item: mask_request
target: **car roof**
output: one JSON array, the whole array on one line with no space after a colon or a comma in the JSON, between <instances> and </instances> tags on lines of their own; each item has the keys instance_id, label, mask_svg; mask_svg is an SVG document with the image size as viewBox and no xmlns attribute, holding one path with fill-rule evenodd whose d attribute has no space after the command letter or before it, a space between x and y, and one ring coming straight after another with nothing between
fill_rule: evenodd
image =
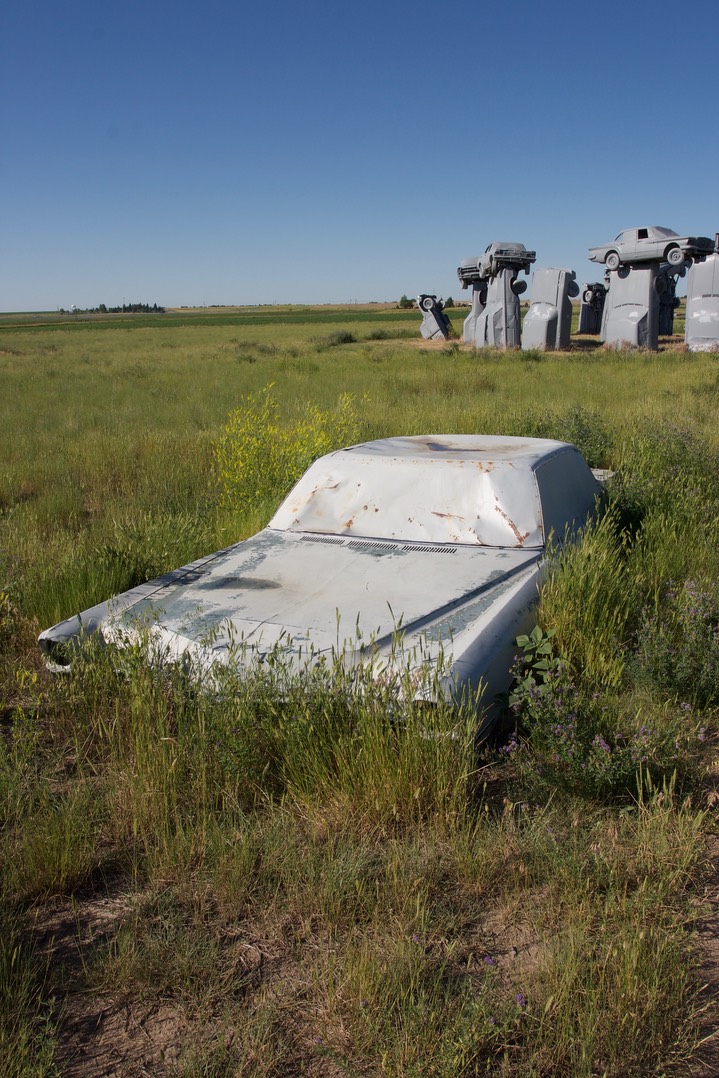
<instances>
[{"instance_id":1,"label":"car roof","mask_svg":"<svg viewBox=\"0 0 719 1078\"><path fill-rule=\"evenodd\" d=\"M482 461L486 463L512 461L525 467L533 468L541 461L560 450L573 448L566 443L549 439L497 435L459 434L402 436L363 442L338 451L338 453L372 457L392 457L425 462L433 458L449 460L467 459L476 463Z\"/></svg>"},{"instance_id":2,"label":"car roof","mask_svg":"<svg viewBox=\"0 0 719 1078\"><path fill-rule=\"evenodd\" d=\"M678 236L675 231L664 226L652 225L654 226L640 226L632 228L627 228L618 233L613 242L618 242L623 236L640 231L645 231L650 234L664 238Z\"/></svg>"},{"instance_id":3,"label":"car roof","mask_svg":"<svg viewBox=\"0 0 719 1078\"><path fill-rule=\"evenodd\" d=\"M536 474L546 462L577 458L581 463L588 502L594 501L594 479L574 446L553 440L503 436L439 434L390 438L364 442L329 454L315 461L278 509L268 526L273 529L421 542L452 543L501 547L542 547L546 537Z\"/></svg>"}]
</instances>

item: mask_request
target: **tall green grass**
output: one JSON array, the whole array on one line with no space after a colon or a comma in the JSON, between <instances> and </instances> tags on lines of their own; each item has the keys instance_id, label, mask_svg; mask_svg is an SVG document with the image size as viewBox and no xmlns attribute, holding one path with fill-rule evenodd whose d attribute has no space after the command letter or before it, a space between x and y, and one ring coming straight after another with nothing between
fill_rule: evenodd
<instances>
[{"instance_id":1,"label":"tall green grass","mask_svg":"<svg viewBox=\"0 0 719 1078\"><path fill-rule=\"evenodd\" d=\"M15 917L5 911L0 911L0 1054L5 1074L10 1078L26 1078L29 1074L41 1078L55 1078L60 1072L54 1064L56 1041L54 1036L51 1009L43 995L47 979L47 971L41 959L35 956L23 937L22 927Z\"/></svg>"},{"instance_id":2,"label":"tall green grass","mask_svg":"<svg viewBox=\"0 0 719 1078\"><path fill-rule=\"evenodd\" d=\"M0 1036L11 1073L52 1074L78 1000L100 990L109 1009L170 1000L188 1017L179 1074L319 1073L640 1075L667 1072L691 1052L703 1006L692 925L705 866L702 772L716 729L717 603L719 503L716 360L696 353L619 354L585 350L536 358L423 345L389 312L355 319L255 312L253 317L46 329L0 329L0 574L0 865L4 931L0 945ZM309 457L347 439L444 431L535 434L575 440L593 465L614 469L606 512L578 544L553 558L537 615L555 648L558 675L535 687L495 745L475 746L472 708L426 708L393 684L350 684L342 666L297 679L277 668L234 677L212 694L199 692L183 671L153 671L140 653L89 649L63 678L44 673L33 640L38 628L259 529ZM53 908L80 909L94 898L120 896L123 912L93 945L77 937L80 968L47 965L30 929Z\"/></svg>"}]
</instances>

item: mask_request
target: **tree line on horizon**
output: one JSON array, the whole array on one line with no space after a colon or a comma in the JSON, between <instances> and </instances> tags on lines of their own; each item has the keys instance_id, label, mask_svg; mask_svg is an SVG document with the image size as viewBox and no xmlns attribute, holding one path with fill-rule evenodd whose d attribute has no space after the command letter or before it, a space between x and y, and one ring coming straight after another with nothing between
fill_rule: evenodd
<instances>
[{"instance_id":1,"label":"tree line on horizon","mask_svg":"<svg viewBox=\"0 0 719 1078\"><path fill-rule=\"evenodd\" d=\"M108 307L103 302L96 307L84 309L84 313L165 313L165 308L155 303L152 306L147 303L131 303ZM79 313L81 309L74 306L69 313ZM68 313L62 307L59 313Z\"/></svg>"}]
</instances>

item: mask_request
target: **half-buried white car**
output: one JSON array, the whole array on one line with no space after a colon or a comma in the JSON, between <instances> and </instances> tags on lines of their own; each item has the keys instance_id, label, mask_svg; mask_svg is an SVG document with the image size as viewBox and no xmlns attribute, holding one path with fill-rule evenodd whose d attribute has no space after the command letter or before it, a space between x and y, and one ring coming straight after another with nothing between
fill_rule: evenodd
<instances>
[{"instance_id":1,"label":"half-buried white car","mask_svg":"<svg viewBox=\"0 0 719 1078\"><path fill-rule=\"evenodd\" d=\"M341 654L343 664L368 664L385 677L400 653L415 671L442 664L437 690L450 699L471 695L487 708L510 684L515 637L533 627L543 565L550 537L560 544L572 539L596 508L601 485L577 449L568 443L540 439L476 435L428 435L368 441L315 460L262 531L253 537L105 601L44 631L38 640L50 668L68 668L77 645L90 633L115 646L145 641L156 662L185 662L210 682L219 665L250 665L279 652L294 670Z\"/></svg>"}]
</instances>

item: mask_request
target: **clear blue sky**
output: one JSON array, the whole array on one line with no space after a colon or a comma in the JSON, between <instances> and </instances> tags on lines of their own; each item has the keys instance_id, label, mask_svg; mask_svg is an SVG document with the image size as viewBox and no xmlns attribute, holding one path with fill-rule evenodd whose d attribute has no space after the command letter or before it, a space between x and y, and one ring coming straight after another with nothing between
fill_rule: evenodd
<instances>
[{"instance_id":1,"label":"clear blue sky","mask_svg":"<svg viewBox=\"0 0 719 1078\"><path fill-rule=\"evenodd\" d=\"M517 240L538 251L537 266L570 266L581 282L598 278L585 252L630 225L664 224L682 233L712 235L719 229L719 0L593 0L543 0L330 3L325 0L268 3L129 0L122 4L28 0L6 6L0 37L0 207L0 310L39 310L137 301L169 305L387 300L424 291L460 296L455 267L496 239Z\"/></svg>"}]
</instances>

